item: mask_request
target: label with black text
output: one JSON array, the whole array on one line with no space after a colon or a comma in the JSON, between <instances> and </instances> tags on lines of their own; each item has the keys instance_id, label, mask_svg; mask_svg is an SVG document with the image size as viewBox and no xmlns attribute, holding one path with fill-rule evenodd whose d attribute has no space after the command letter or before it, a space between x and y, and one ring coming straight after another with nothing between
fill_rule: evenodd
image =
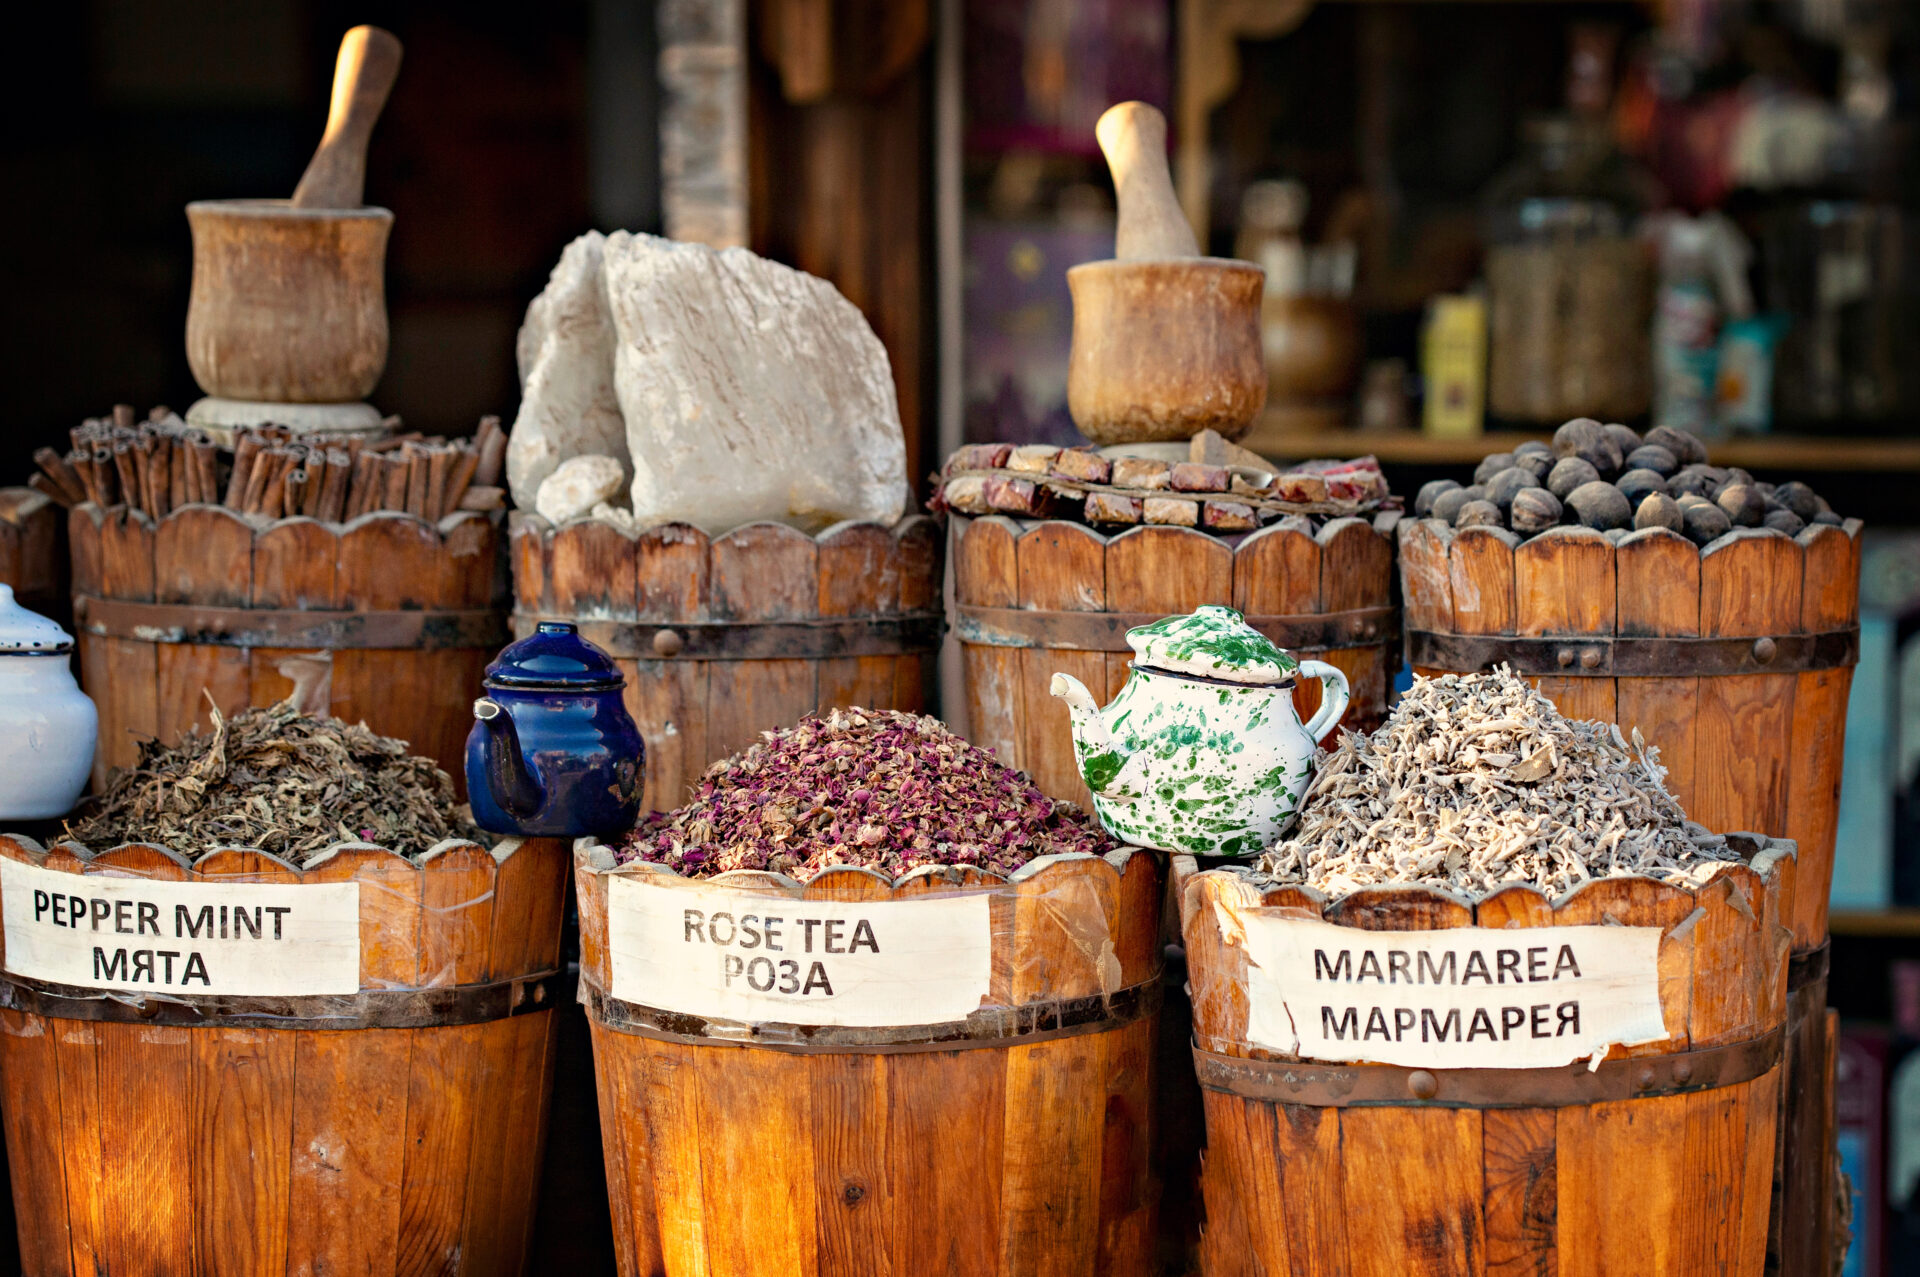
<instances>
[{"instance_id":1,"label":"label with black text","mask_svg":"<svg viewBox=\"0 0 1920 1277\"><path fill-rule=\"evenodd\" d=\"M275 884L148 880L67 873L0 859L0 921L5 927L5 971L18 976L63 985L120 991L251 996L351 995L359 991L359 884Z\"/></svg>"},{"instance_id":2,"label":"label with black text","mask_svg":"<svg viewBox=\"0 0 1920 1277\"><path fill-rule=\"evenodd\" d=\"M1666 1039L1659 993L1659 927L1579 926L1497 930L1470 928L1412 932L1363 930L1310 921L1242 912L1249 966L1249 1039L1256 1045L1309 1059L1337 1062L1362 1061L1425 1068L1537 1068L1558 1066L1619 1044L1632 1045Z\"/></svg>"},{"instance_id":3,"label":"label with black text","mask_svg":"<svg viewBox=\"0 0 1920 1277\"><path fill-rule=\"evenodd\" d=\"M608 933L613 997L657 1009L736 1021L858 1027L905 1026L957 1022L978 1009L991 988L991 908L987 894L871 902L811 900L737 892L721 887L662 887L626 875L608 877Z\"/></svg>"}]
</instances>

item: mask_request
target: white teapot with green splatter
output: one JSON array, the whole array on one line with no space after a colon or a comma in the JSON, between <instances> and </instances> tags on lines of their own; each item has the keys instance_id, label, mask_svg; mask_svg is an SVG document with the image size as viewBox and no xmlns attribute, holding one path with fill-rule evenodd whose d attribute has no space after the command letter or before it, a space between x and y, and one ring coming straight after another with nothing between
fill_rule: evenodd
<instances>
[{"instance_id":1,"label":"white teapot with green splatter","mask_svg":"<svg viewBox=\"0 0 1920 1277\"><path fill-rule=\"evenodd\" d=\"M1170 617L1128 632L1135 654L1128 680L1113 702L1102 710L1079 679L1055 672L1049 690L1070 708L1079 771L1092 793L1097 816L1110 834L1127 843L1170 851L1219 856L1255 856L1270 847L1293 820L1317 742L1338 722L1350 699L1344 673L1323 661L1299 661L1255 630L1231 607L1205 605L1189 615ZM1323 702L1311 721L1302 725L1291 695L1298 677L1319 678Z\"/></svg>"}]
</instances>

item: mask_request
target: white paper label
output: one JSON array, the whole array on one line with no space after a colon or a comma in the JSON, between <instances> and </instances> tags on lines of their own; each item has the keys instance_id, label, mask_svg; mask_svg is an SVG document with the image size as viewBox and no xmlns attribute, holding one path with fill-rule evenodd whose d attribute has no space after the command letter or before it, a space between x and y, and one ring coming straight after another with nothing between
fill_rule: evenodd
<instances>
[{"instance_id":1,"label":"white paper label","mask_svg":"<svg viewBox=\"0 0 1920 1277\"><path fill-rule=\"evenodd\" d=\"M612 996L649 1007L711 1018L806 1025L878 1027L935 1024L961 1020L979 1008L991 989L991 908L986 894L875 902L811 900L744 893L720 887L669 887L615 874L607 879Z\"/></svg>"},{"instance_id":2,"label":"white paper label","mask_svg":"<svg viewBox=\"0 0 1920 1277\"><path fill-rule=\"evenodd\" d=\"M1497 930L1469 928L1414 932L1370 931L1248 912L1234 915L1244 927L1249 964L1249 1038L1254 1044L1309 1059L1339 1062L1362 1060L1414 1068L1541 1068L1562 1065L1618 1043L1630 1045L1666 1039L1659 994L1659 927L1584 926Z\"/></svg>"},{"instance_id":3,"label":"white paper label","mask_svg":"<svg viewBox=\"0 0 1920 1277\"><path fill-rule=\"evenodd\" d=\"M357 993L359 989L359 884L276 884L164 881L73 874L0 859L0 922L4 923L6 971L22 977L66 985L140 993L290 996Z\"/></svg>"}]
</instances>

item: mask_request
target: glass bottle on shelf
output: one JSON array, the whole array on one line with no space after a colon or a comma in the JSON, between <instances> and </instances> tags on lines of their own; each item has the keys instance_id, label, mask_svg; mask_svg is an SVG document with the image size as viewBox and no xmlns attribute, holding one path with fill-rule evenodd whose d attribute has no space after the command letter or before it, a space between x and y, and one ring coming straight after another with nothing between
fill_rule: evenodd
<instances>
[{"instance_id":1,"label":"glass bottle on shelf","mask_svg":"<svg viewBox=\"0 0 1920 1277\"><path fill-rule=\"evenodd\" d=\"M1490 320L1489 408L1494 416L1517 422L1554 424L1579 415L1624 421L1646 416L1651 398L1650 326L1654 277L1652 253L1635 235L1635 222L1651 203L1652 181L1616 149L1603 119L1557 116L1530 120L1524 128L1522 155L1490 183L1483 196Z\"/></svg>"}]
</instances>

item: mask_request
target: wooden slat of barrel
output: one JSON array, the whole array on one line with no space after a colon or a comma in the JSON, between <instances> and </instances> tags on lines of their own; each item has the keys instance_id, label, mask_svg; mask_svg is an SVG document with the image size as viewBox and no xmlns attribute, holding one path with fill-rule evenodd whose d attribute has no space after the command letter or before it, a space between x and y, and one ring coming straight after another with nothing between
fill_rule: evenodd
<instances>
[{"instance_id":1,"label":"wooden slat of barrel","mask_svg":"<svg viewBox=\"0 0 1920 1277\"><path fill-rule=\"evenodd\" d=\"M1398 559L1405 584L1403 588L1405 624L1408 628L1429 631L1446 631L1453 628L1454 603L1452 594L1450 552L1456 534L1450 526L1433 519L1407 519L1398 525Z\"/></svg>"},{"instance_id":2,"label":"wooden slat of barrel","mask_svg":"<svg viewBox=\"0 0 1920 1277\"><path fill-rule=\"evenodd\" d=\"M1342 517L1328 521L1315 536L1322 549L1322 612L1333 612L1386 607L1391 604L1393 539L1376 531L1370 519ZM1352 706L1386 706L1389 680L1387 648L1376 645L1330 650L1319 657L1347 675ZM1311 701L1300 713L1308 716L1320 708L1318 681L1304 680L1295 702ZM1357 721L1351 707L1344 721ZM1378 723L1365 722L1370 729Z\"/></svg>"},{"instance_id":3,"label":"wooden slat of barrel","mask_svg":"<svg viewBox=\"0 0 1920 1277\"><path fill-rule=\"evenodd\" d=\"M0 1105L7 1115L8 1151L23 1270L30 1273L60 1275L97 1272L94 1236L71 1234L66 1189L60 1176L28 1174L26 1169L50 1150L58 1150L64 1167L77 1171L82 1186L89 1166L98 1177L98 1125L77 1125L87 1114L81 1109L70 1120L60 1106L46 1103L46 1096L60 1094L62 1073L78 1078L81 1057L91 1067L93 1052L91 1033L63 1056L51 1022L13 1010L0 1010L0 1032L5 1034L5 1065L0 1070ZM88 1094L98 1095L98 1087L88 1068Z\"/></svg>"},{"instance_id":4,"label":"wooden slat of barrel","mask_svg":"<svg viewBox=\"0 0 1920 1277\"><path fill-rule=\"evenodd\" d=\"M1517 633L1525 636L1611 634L1615 630L1615 549L1605 535L1587 528L1558 527L1523 542L1514 551ZM1615 711L1614 684L1608 679L1548 676L1532 680L1568 717L1612 721Z\"/></svg>"},{"instance_id":5,"label":"wooden slat of barrel","mask_svg":"<svg viewBox=\"0 0 1920 1277\"><path fill-rule=\"evenodd\" d=\"M1023 766L1044 793L1064 797L1091 811L1091 796L1078 774L1068 711L1048 690L1052 675L1060 671L1078 678L1090 688L1104 688L1107 682L1105 653L1039 648L1020 648L1020 694L1024 712L1022 752ZM1102 611L1107 610L1106 538L1085 526L1061 521L1046 521L1022 531L1016 543L1020 607L1046 611Z\"/></svg>"},{"instance_id":6,"label":"wooden slat of barrel","mask_svg":"<svg viewBox=\"0 0 1920 1277\"><path fill-rule=\"evenodd\" d=\"M374 1272L393 1266L400 1221L400 1194L393 1190L402 1175L407 1133L407 1081L413 1029L362 1029L346 1033L300 1033L296 1051L291 1139L293 1182L300 1186L300 1207L289 1218L289 1277L324 1277L328 1274Z\"/></svg>"},{"instance_id":7,"label":"wooden slat of barrel","mask_svg":"<svg viewBox=\"0 0 1920 1277\"><path fill-rule=\"evenodd\" d=\"M1802 671L1795 678L1789 764L1786 835L1797 842L1802 888L1794 903L1791 918L1797 949L1810 949L1825 942L1841 783L1846 706L1852 682L1852 667ZM1858 623L1858 574L1854 564L1855 541L1840 529L1814 524L1798 536L1805 563L1799 631L1818 634Z\"/></svg>"},{"instance_id":8,"label":"wooden slat of barrel","mask_svg":"<svg viewBox=\"0 0 1920 1277\"><path fill-rule=\"evenodd\" d=\"M1134 527L1110 539L1105 546L1106 611L1183 613L1233 597L1236 554L1222 540L1188 528L1150 526ZM1105 653L1105 670L1099 683L1089 683L1104 704L1117 695L1128 677L1133 653Z\"/></svg>"},{"instance_id":9,"label":"wooden slat of barrel","mask_svg":"<svg viewBox=\"0 0 1920 1277\"><path fill-rule=\"evenodd\" d=\"M713 541L711 548L711 615L718 621L762 622L810 619L816 614L819 594L818 546L812 538L786 525L757 522L731 531ZM807 659L737 661L726 678L710 682L707 704L707 751L714 758L728 757L756 741L763 730L793 724L818 706L816 661Z\"/></svg>"},{"instance_id":10,"label":"wooden slat of barrel","mask_svg":"<svg viewBox=\"0 0 1920 1277\"><path fill-rule=\"evenodd\" d=\"M253 575L250 593L244 605L259 609L330 610L340 608L337 565L338 539L331 527L305 518L282 521L260 531L253 545ZM280 667L290 659L311 658L311 651L288 648L255 648L250 651L250 702L255 705L271 705L294 691L294 680ZM329 665L327 696L331 713L332 679Z\"/></svg>"},{"instance_id":11,"label":"wooden slat of barrel","mask_svg":"<svg viewBox=\"0 0 1920 1277\"><path fill-rule=\"evenodd\" d=\"M899 608L903 613L942 612L941 533L935 521L925 515L912 515L893 529L894 554L899 580ZM895 657L896 676L892 704L897 708L917 713L927 713L936 673L937 653L914 653Z\"/></svg>"},{"instance_id":12,"label":"wooden slat of barrel","mask_svg":"<svg viewBox=\"0 0 1920 1277\"><path fill-rule=\"evenodd\" d=\"M1552 1108L1488 1109L1482 1115L1484 1185L1481 1199L1487 1274L1499 1277L1557 1273L1557 1114ZM1496 929L1551 926L1554 922L1552 902L1531 885L1517 884L1489 895L1475 906L1475 926ZM1690 979L1690 967L1680 978ZM1678 1028L1686 1029L1683 1015Z\"/></svg>"},{"instance_id":13,"label":"wooden slat of barrel","mask_svg":"<svg viewBox=\"0 0 1920 1277\"><path fill-rule=\"evenodd\" d=\"M1322 612L1322 550L1320 544L1307 533L1283 520L1248 535L1233 551L1233 605L1245 615L1298 615ZM1321 691L1317 680L1301 680L1294 690L1294 704L1304 721L1319 707Z\"/></svg>"},{"instance_id":14,"label":"wooden slat of barrel","mask_svg":"<svg viewBox=\"0 0 1920 1277\"><path fill-rule=\"evenodd\" d=\"M963 642L962 649L968 731L973 743L992 751L1001 764L1028 771L1022 728L1025 718L1020 649ZM1018 525L1004 516L989 516L969 521L955 519L952 537L956 601L962 605L1011 609L1020 603L1017 555Z\"/></svg>"},{"instance_id":15,"label":"wooden slat of barrel","mask_svg":"<svg viewBox=\"0 0 1920 1277\"><path fill-rule=\"evenodd\" d=\"M900 577L891 530L871 522L844 523L821 533L817 540L818 599L816 612L821 617L874 616L899 612ZM885 707L891 704L895 686L897 658L890 654L821 659L817 666L816 711L824 712L836 706Z\"/></svg>"},{"instance_id":16,"label":"wooden slat of barrel","mask_svg":"<svg viewBox=\"0 0 1920 1277\"><path fill-rule=\"evenodd\" d=\"M1694 638L1700 635L1700 555L1696 546L1674 532L1658 528L1632 532L1616 546L1617 584L1616 632L1624 637ZM1625 736L1638 726L1647 742L1659 749L1659 762L1667 769L1669 787L1686 807L1694 794L1695 743L1701 679L1679 672L1673 677L1615 679L1617 720Z\"/></svg>"},{"instance_id":17,"label":"wooden slat of barrel","mask_svg":"<svg viewBox=\"0 0 1920 1277\"><path fill-rule=\"evenodd\" d=\"M1791 745L1794 677L1789 674L1752 674L1701 679L1696 742L1696 783L1689 816L1711 828L1750 828L1785 834L1788 754ZM1800 628L1803 551L1793 539L1766 531L1740 530L1716 542L1701 555L1701 634L1710 637L1755 637L1794 633Z\"/></svg>"},{"instance_id":18,"label":"wooden slat of barrel","mask_svg":"<svg viewBox=\"0 0 1920 1277\"><path fill-rule=\"evenodd\" d=\"M712 666L707 662L644 659L618 662L630 680L625 695L649 749L645 807L668 811L682 805L715 753L709 749L708 705ZM634 543L635 602L633 616L651 622L701 622L710 618L711 546L706 533L691 525L669 524L644 531Z\"/></svg>"}]
</instances>

